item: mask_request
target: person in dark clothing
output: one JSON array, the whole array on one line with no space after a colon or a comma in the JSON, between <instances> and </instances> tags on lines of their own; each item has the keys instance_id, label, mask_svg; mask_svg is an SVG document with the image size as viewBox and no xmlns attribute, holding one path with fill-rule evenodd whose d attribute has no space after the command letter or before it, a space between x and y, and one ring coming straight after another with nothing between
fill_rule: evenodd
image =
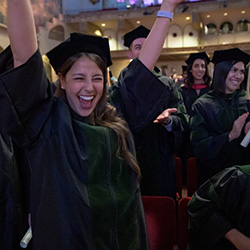
<instances>
[{"instance_id":1,"label":"person in dark clothing","mask_svg":"<svg viewBox=\"0 0 250 250\"><path fill-rule=\"evenodd\" d=\"M192 106L195 101L202 95L210 90L211 78L209 75L208 68L208 64L210 63L210 59L206 53L207 52L200 52L198 53L191 53L189 57L186 61L187 65L187 76L184 80L184 85L181 89L184 102L188 115L191 116L192 114Z\"/></svg>"},{"instance_id":2,"label":"person in dark clothing","mask_svg":"<svg viewBox=\"0 0 250 250\"><path fill-rule=\"evenodd\" d=\"M86 35L78 33L72 33L69 38L47 53L48 58L59 78L59 84L54 97L53 89L46 76L41 55L38 49L33 14L29 0L12 1L7 0L8 30L15 67L0 74L1 103L5 108L0 114L0 126L1 132L8 134L16 145L22 149L31 169L28 200L31 216L32 238L31 244L34 249L58 250L65 249L84 249L88 250L103 249L149 249L144 214L139 186L140 170L136 160L132 136L125 121L118 116L115 108L107 103L106 98L107 66L111 65L110 51L107 38ZM153 105L142 113L146 121L152 115L149 110L153 110L162 103L157 94L164 92L164 86L151 76L151 71L160 53L163 41L155 44L154 37L154 29L142 49L147 52L154 42L154 56L144 52L139 59L133 62L136 66L129 70L123 79L124 83L131 82L144 84L145 79L150 79L149 92L140 98L147 98L154 88L158 97L149 97ZM170 18L157 18L155 23L156 29L166 33L170 22ZM173 11L180 0L164 0L161 6L162 11L169 13ZM141 115L140 102L134 109L135 114Z\"/></svg>"},{"instance_id":3,"label":"person in dark clothing","mask_svg":"<svg viewBox=\"0 0 250 250\"><path fill-rule=\"evenodd\" d=\"M186 79L187 75L187 65L182 65L182 72L181 76L178 81L178 87L181 88L185 86L184 81Z\"/></svg>"},{"instance_id":4,"label":"person in dark clothing","mask_svg":"<svg viewBox=\"0 0 250 250\"><path fill-rule=\"evenodd\" d=\"M246 91L241 89L241 84L244 79L245 67L250 60L250 56L237 48L232 49L215 51L212 60L215 66L213 81L213 90L202 96L194 103L193 108L194 115L191 118L191 141L194 147L194 153L196 157L198 168L198 176L200 185L208 179L223 169L235 165L242 165L250 163L249 145L246 149L240 145L241 142L250 127L249 119L248 115L250 110L249 102L246 98Z\"/></svg>"},{"instance_id":5,"label":"person in dark clothing","mask_svg":"<svg viewBox=\"0 0 250 250\"><path fill-rule=\"evenodd\" d=\"M0 175L0 233L0 249L9 250L16 250L21 249L20 245L19 245L22 238L25 234L29 226L28 223L28 219L29 209L27 200L28 194L28 189L27 184L29 180L29 169L26 160L23 156L22 150L15 146L12 141L10 137L5 134L0 134L0 164L1 168Z\"/></svg>"},{"instance_id":6,"label":"person in dark clothing","mask_svg":"<svg viewBox=\"0 0 250 250\"><path fill-rule=\"evenodd\" d=\"M238 165L224 169L208 180L196 191L188 205L188 210L190 222L189 224L190 230L190 250L244 250L250 249L250 175L250 165Z\"/></svg>"},{"instance_id":7,"label":"person in dark clothing","mask_svg":"<svg viewBox=\"0 0 250 250\"><path fill-rule=\"evenodd\" d=\"M188 123L185 109L181 95L173 80L160 74L155 66L151 76L162 83L164 91L157 97L162 100L161 104L157 106L157 109L151 111L152 116L139 128L134 126L134 119L131 120L134 108L131 99L125 99L122 97L127 91L127 86L122 85L124 76L126 76L132 65L130 65L122 70L118 79L120 84L115 84L114 89L109 93L109 98L112 103L122 115L127 122L134 136L137 158L142 172L141 187L141 191L142 195L159 196L169 196L175 199L176 197L175 167L174 162L175 153L182 140L182 133L186 128ZM151 31L142 25L124 35L124 46L129 48L127 53L129 58L135 60L140 56L142 47L146 39ZM149 92L146 87L146 83L149 79L145 79L145 84L140 86L135 83L129 83L134 85L133 88L138 90L132 97L142 101L142 106L148 107L152 104L148 98L141 99L140 96L143 96L145 91ZM151 90L155 93L149 93L155 95L156 90ZM128 103L132 104L128 108Z\"/></svg>"},{"instance_id":8,"label":"person in dark clothing","mask_svg":"<svg viewBox=\"0 0 250 250\"><path fill-rule=\"evenodd\" d=\"M21 249L20 245L20 241L26 232L29 225L28 226L29 205L27 201L28 193L28 185L30 170L26 158L24 157L23 150L18 147L6 133L1 133L0 136L0 204L0 249L9 250L17 250ZM12 68L13 64L12 55L10 50L1 53L0 68L0 74ZM1 99L6 101L5 96L1 94ZM5 108L5 105L1 106Z\"/></svg>"},{"instance_id":9,"label":"person in dark clothing","mask_svg":"<svg viewBox=\"0 0 250 250\"><path fill-rule=\"evenodd\" d=\"M202 95L210 90L211 77L209 76L208 69L208 64L210 63L210 59L206 53L207 52L201 52L197 53L191 53L186 61L187 65L186 69L187 75L183 80L183 84L180 90L182 94L184 102L187 112L190 118L192 115L192 106L195 101ZM188 128L183 134L183 142L176 155L181 158L182 162L182 166L183 180L184 184L186 182L187 174L187 162L189 158L194 156L192 145L190 141L190 129Z\"/></svg>"}]
</instances>

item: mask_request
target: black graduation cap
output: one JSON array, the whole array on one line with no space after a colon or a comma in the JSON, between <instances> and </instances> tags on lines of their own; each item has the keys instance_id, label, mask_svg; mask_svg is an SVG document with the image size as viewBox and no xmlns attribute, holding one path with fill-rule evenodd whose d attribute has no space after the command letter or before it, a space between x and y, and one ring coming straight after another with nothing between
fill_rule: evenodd
<instances>
[{"instance_id":1,"label":"black graduation cap","mask_svg":"<svg viewBox=\"0 0 250 250\"><path fill-rule=\"evenodd\" d=\"M190 54L188 59L185 62L189 65L193 63L195 61L193 60L199 59L203 59L208 64L210 63L210 59L206 53L207 52L200 52L196 53L192 53Z\"/></svg>"},{"instance_id":2,"label":"black graduation cap","mask_svg":"<svg viewBox=\"0 0 250 250\"><path fill-rule=\"evenodd\" d=\"M227 61L242 61L246 66L250 60L250 55L244 52L238 48L231 48L233 49L222 50L218 50L214 51L213 57L212 60L213 63L216 64L220 62Z\"/></svg>"},{"instance_id":3,"label":"black graduation cap","mask_svg":"<svg viewBox=\"0 0 250 250\"><path fill-rule=\"evenodd\" d=\"M124 46L128 47L129 48L133 41L138 38L146 38L148 35L150 31L150 30L145 27L141 25L140 26L125 34L124 37Z\"/></svg>"},{"instance_id":4,"label":"black graduation cap","mask_svg":"<svg viewBox=\"0 0 250 250\"><path fill-rule=\"evenodd\" d=\"M187 71L187 65L182 65L182 70L183 72Z\"/></svg>"},{"instance_id":5,"label":"black graduation cap","mask_svg":"<svg viewBox=\"0 0 250 250\"><path fill-rule=\"evenodd\" d=\"M49 59L51 64L56 72L57 73L59 69L66 60L70 57L81 52L92 53L99 55L103 59L107 66L107 67L113 64L111 58L108 38L106 38L78 33L71 33L69 38L54 48L46 54Z\"/></svg>"}]
</instances>

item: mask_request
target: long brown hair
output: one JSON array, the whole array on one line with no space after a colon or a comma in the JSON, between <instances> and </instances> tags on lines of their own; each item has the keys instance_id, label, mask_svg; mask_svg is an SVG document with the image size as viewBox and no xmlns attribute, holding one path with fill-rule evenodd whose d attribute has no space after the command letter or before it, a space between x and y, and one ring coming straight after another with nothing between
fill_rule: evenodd
<instances>
[{"instance_id":1,"label":"long brown hair","mask_svg":"<svg viewBox=\"0 0 250 250\"><path fill-rule=\"evenodd\" d=\"M114 130L118 137L118 145L117 156L124 159L135 171L139 177L141 176L140 169L137 161L135 157L131 152L131 149L129 143L132 137L131 133L127 126L126 122L117 115L116 108L107 103L106 89L107 77L107 69L106 65L102 59L98 55L91 53L79 53L69 57L61 67L58 72L64 79L67 73L75 62L81 57L84 56L94 61L101 70L104 78L104 87L103 93L95 109L90 116L90 120L94 122L92 124L101 126L108 127ZM55 92L55 96L64 98L66 100L65 90L61 89L60 81Z\"/></svg>"},{"instance_id":2,"label":"long brown hair","mask_svg":"<svg viewBox=\"0 0 250 250\"><path fill-rule=\"evenodd\" d=\"M194 78L192 72L191 72L194 60L192 63L188 64L187 69L187 75L185 79L184 78L184 83L191 89L194 84ZM210 87L211 83L211 76L209 75L207 61L205 60L204 59L205 64L205 73L203 77L204 83L208 88ZM203 60L202 58L199 59L202 59Z\"/></svg>"}]
</instances>

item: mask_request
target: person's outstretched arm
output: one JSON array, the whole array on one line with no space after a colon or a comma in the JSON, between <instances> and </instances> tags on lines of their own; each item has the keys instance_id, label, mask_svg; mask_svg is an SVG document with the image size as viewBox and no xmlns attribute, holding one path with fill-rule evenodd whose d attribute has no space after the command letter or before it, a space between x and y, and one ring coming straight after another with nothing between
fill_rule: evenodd
<instances>
[{"instance_id":1,"label":"person's outstretched arm","mask_svg":"<svg viewBox=\"0 0 250 250\"><path fill-rule=\"evenodd\" d=\"M9 39L10 39L11 49L13 54L14 64L14 68L24 63L34 54L38 47L37 43L35 25L32 9L31 5L30 0L7 0L7 23Z\"/></svg>"},{"instance_id":2,"label":"person's outstretched arm","mask_svg":"<svg viewBox=\"0 0 250 250\"><path fill-rule=\"evenodd\" d=\"M0 104L5 107L0 114L0 129L12 137L15 142L18 146L23 148L30 147L38 140L40 131L45 124L50 113L54 98L52 90L46 76L41 55L38 49L35 26L30 0L7 0L7 25L12 55L9 47L0 54L0 64L2 64L2 54L6 55L8 60L13 57L15 68L11 70L7 69L1 70L5 73L0 75L0 81L1 93Z\"/></svg>"},{"instance_id":3,"label":"person's outstretched arm","mask_svg":"<svg viewBox=\"0 0 250 250\"><path fill-rule=\"evenodd\" d=\"M140 131L155 120L157 116L163 112L166 101L172 96L170 89L157 77L151 72L156 63L160 55L168 30L171 20L166 17L160 17L156 19L153 27L143 44L142 49L140 52L139 58L132 61L127 68L122 71L119 77L117 87L112 90L109 95L109 100L112 105L115 106L119 114L128 122L130 129L134 134ZM160 10L163 11L173 12L176 6L184 0L163 0Z\"/></svg>"},{"instance_id":4,"label":"person's outstretched arm","mask_svg":"<svg viewBox=\"0 0 250 250\"><path fill-rule=\"evenodd\" d=\"M168 33L168 29L170 25L171 20L169 18L163 17L158 17L155 22L149 34L142 47L139 57L140 61L149 69L152 70L156 63L159 57L166 37ZM174 11L176 7L179 3L183 2L183 0L163 0L160 10L163 11L174 12Z\"/></svg>"}]
</instances>

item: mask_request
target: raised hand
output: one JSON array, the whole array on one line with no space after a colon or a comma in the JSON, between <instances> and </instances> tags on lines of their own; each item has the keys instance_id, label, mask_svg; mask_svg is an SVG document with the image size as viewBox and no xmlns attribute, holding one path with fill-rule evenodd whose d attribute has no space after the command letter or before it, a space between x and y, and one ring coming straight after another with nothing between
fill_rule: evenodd
<instances>
[{"instance_id":1,"label":"raised hand","mask_svg":"<svg viewBox=\"0 0 250 250\"><path fill-rule=\"evenodd\" d=\"M36 34L34 18L31 5L30 0L7 0L7 19L8 33L10 40L11 48L13 53L14 63L15 67L19 66L27 61L38 48Z\"/></svg>"},{"instance_id":2,"label":"raised hand","mask_svg":"<svg viewBox=\"0 0 250 250\"><path fill-rule=\"evenodd\" d=\"M163 17L158 17L160 18L156 18L156 20L149 34L142 47L139 57L140 61L150 70L152 70L156 63L160 55L164 42L166 38L171 20L169 18ZM183 0L163 0L163 1L160 8L161 11L174 12L174 11L176 7L179 3L183 2Z\"/></svg>"}]
</instances>

